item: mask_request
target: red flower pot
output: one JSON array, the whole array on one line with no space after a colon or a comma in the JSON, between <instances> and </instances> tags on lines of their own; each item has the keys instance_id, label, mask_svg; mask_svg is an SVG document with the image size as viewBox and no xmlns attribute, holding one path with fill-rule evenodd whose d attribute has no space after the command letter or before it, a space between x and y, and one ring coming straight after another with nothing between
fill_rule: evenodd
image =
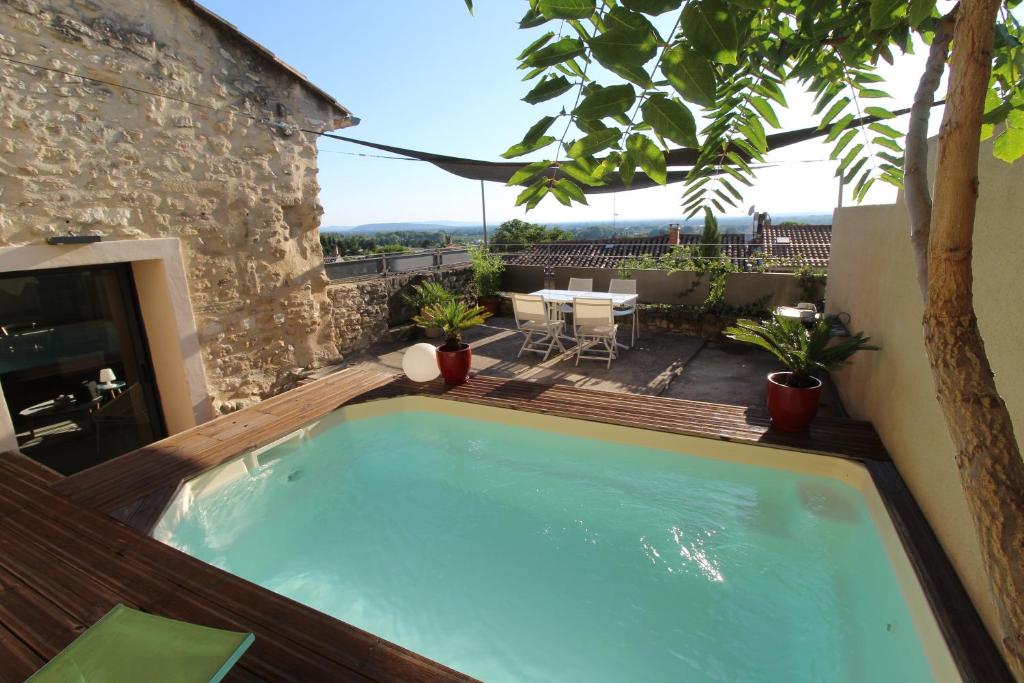
<instances>
[{"instance_id":1,"label":"red flower pot","mask_svg":"<svg viewBox=\"0 0 1024 683\"><path fill-rule=\"evenodd\" d=\"M465 343L460 343L457 350L448 350L446 345L439 346L437 353L437 363L445 383L451 385L458 385L463 383L468 379L471 365L472 354L470 346Z\"/></svg>"},{"instance_id":2,"label":"red flower pot","mask_svg":"<svg viewBox=\"0 0 1024 683\"><path fill-rule=\"evenodd\" d=\"M806 430L816 414L819 406L822 389L822 382L816 378L812 378L817 385L809 388L788 387L784 384L792 373L786 372L778 372L767 375L767 406L771 419L772 428L788 432L801 432Z\"/></svg>"}]
</instances>

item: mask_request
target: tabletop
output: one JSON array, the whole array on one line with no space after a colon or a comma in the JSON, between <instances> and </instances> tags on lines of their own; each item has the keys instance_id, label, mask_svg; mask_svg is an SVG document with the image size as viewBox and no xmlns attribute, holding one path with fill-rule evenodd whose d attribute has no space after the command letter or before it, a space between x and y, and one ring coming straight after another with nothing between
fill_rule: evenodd
<instances>
[{"instance_id":1,"label":"tabletop","mask_svg":"<svg viewBox=\"0 0 1024 683\"><path fill-rule=\"evenodd\" d=\"M626 306L635 303L637 299L637 294L580 291L551 289L542 289L533 292L530 294L542 296L546 301L560 303L572 303L573 299L578 298L601 299L610 299L616 307Z\"/></svg>"}]
</instances>

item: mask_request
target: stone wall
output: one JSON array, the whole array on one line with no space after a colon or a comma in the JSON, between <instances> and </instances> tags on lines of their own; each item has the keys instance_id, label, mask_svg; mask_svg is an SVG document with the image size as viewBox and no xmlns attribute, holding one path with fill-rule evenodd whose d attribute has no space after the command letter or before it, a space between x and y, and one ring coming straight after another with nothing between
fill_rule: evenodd
<instances>
[{"instance_id":1,"label":"stone wall","mask_svg":"<svg viewBox=\"0 0 1024 683\"><path fill-rule=\"evenodd\" d=\"M440 280L448 290L457 294L468 294L473 270L467 265L450 267L439 271L403 274L365 279L331 283L327 291L333 306L333 320L338 348L344 354L364 349L377 342L389 338L390 328L409 322L416 313L405 301L405 296L411 293L414 286L427 279Z\"/></svg>"},{"instance_id":2,"label":"stone wall","mask_svg":"<svg viewBox=\"0 0 1024 683\"><path fill-rule=\"evenodd\" d=\"M48 69L0 63L0 246L42 243L47 236L72 230L113 240L171 237L180 239L213 407L224 412L270 394L293 367L315 365L338 357L317 230L322 209L319 205L315 135L282 132L256 121L263 117L321 132L347 126L346 112L229 29L175 0L81 2L4 0L0 17L0 55ZM199 106L63 75L58 70L187 100Z\"/></svg>"}]
</instances>

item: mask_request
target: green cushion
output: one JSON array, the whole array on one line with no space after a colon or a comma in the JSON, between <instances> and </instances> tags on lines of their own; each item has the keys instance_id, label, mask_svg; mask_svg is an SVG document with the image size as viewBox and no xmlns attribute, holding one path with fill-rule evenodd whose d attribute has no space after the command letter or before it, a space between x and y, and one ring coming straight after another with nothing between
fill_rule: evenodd
<instances>
[{"instance_id":1,"label":"green cushion","mask_svg":"<svg viewBox=\"0 0 1024 683\"><path fill-rule=\"evenodd\" d=\"M28 680L34 683L56 682L67 683L112 683L145 681L182 683L219 682L253 642L253 634L228 631L201 626L138 611L119 604L81 635Z\"/></svg>"}]
</instances>

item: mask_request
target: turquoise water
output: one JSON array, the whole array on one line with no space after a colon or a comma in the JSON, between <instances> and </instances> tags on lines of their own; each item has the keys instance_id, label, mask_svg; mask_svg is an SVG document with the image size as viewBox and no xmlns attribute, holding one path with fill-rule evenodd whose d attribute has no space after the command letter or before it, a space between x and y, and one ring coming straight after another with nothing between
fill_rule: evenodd
<instances>
[{"instance_id":1,"label":"turquoise water","mask_svg":"<svg viewBox=\"0 0 1024 683\"><path fill-rule=\"evenodd\" d=\"M744 681L912 682L932 680L919 640L863 498L855 489L832 479L627 446L427 412L406 412L342 423L307 440L277 447L282 457L252 475L196 500L185 517L168 528L171 544L199 558L486 681Z\"/></svg>"}]
</instances>

